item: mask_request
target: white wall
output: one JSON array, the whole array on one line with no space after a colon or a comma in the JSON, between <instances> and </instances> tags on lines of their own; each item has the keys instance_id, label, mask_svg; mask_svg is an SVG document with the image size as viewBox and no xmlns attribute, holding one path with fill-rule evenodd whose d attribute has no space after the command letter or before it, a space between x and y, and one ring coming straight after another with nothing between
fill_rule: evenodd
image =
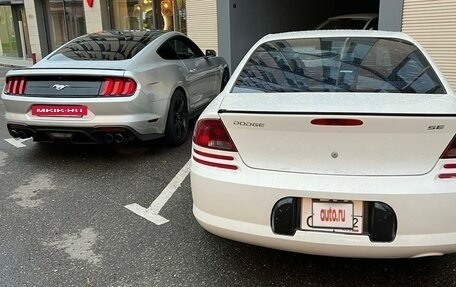
<instances>
[{"instance_id":1,"label":"white wall","mask_svg":"<svg viewBox=\"0 0 456 287\"><path fill-rule=\"evenodd\" d=\"M211 49L218 51L217 15L216 0L186 0L187 26L187 34L202 50Z\"/></svg>"},{"instance_id":2,"label":"white wall","mask_svg":"<svg viewBox=\"0 0 456 287\"><path fill-rule=\"evenodd\" d=\"M85 18L86 24L86 29L87 33L91 33L98 32L103 30L102 23L102 14L100 4L101 1L93 1L93 7L88 6L86 1L84 1Z\"/></svg>"},{"instance_id":3,"label":"white wall","mask_svg":"<svg viewBox=\"0 0 456 287\"><path fill-rule=\"evenodd\" d=\"M25 13L26 13L28 29L31 49L31 53L35 53L38 60L42 58L41 49L41 47L39 35L38 25L44 25L44 23L39 23L37 22L35 5L34 0L24 0Z\"/></svg>"},{"instance_id":4,"label":"white wall","mask_svg":"<svg viewBox=\"0 0 456 287\"><path fill-rule=\"evenodd\" d=\"M429 53L449 82L455 92L456 90L456 0L436 0L432 1L426 0L404 0L403 23L402 27L403 31L416 39Z\"/></svg>"}]
</instances>

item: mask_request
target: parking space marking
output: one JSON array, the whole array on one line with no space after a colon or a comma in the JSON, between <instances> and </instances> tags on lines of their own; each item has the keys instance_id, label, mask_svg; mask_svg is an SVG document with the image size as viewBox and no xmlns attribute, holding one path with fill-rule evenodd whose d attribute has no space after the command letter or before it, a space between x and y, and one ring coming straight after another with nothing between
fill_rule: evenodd
<instances>
[{"instance_id":1,"label":"parking space marking","mask_svg":"<svg viewBox=\"0 0 456 287\"><path fill-rule=\"evenodd\" d=\"M31 138L22 139L8 138L10 139L6 139L4 140L17 148L22 148L27 146L22 143L24 142L31 139Z\"/></svg>"},{"instance_id":2,"label":"parking space marking","mask_svg":"<svg viewBox=\"0 0 456 287\"><path fill-rule=\"evenodd\" d=\"M169 222L169 220L159 215L160 211L172 196L176 190L180 187L182 183L190 172L190 166L191 160L189 160L184 166L176 175L160 194L152 203L148 208L145 208L140 205L135 203L127 205L125 207L136 214L152 222L157 225L161 225Z\"/></svg>"}]
</instances>

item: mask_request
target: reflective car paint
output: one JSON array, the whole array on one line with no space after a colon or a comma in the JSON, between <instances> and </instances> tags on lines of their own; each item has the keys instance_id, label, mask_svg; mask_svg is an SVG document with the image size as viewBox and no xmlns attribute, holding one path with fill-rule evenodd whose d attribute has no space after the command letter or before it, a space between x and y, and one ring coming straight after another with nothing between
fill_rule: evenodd
<instances>
[{"instance_id":1,"label":"reflective car paint","mask_svg":"<svg viewBox=\"0 0 456 287\"><path fill-rule=\"evenodd\" d=\"M170 39L177 38L187 39L183 34L176 32L163 32L129 59L121 60L104 59L100 60L75 60L62 56L61 49L65 49L65 46L55 51L30 68L16 70L12 70L6 75L6 79L13 77L25 77L32 81L36 79L49 84L49 89L40 94L26 95L9 95L3 92L2 97L5 108L5 116L8 124L64 129L69 128L126 127L134 132L138 139L145 140L164 136L170 102L174 92L179 88L183 91L187 100L188 114L193 115L207 105L221 90L223 72L229 68L222 57L207 57L203 55L192 59L180 60L165 60L157 54L158 48ZM83 95L80 89L71 93L71 81L88 81L92 83L110 77L127 78L134 80L138 87L131 97L102 97L93 92ZM80 118L64 117L39 117L31 114L31 107L36 104L45 105L82 105L88 107L88 115ZM101 37L98 33L87 35L102 41L103 32ZM82 38L75 39L66 45L73 45ZM58 90L54 86L66 88ZM96 91L98 86L91 85ZM116 35L123 32L112 32Z\"/></svg>"},{"instance_id":2,"label":"reflective car paint","mask_svg":"<svg viewBox=\"0 0 456 287\"><path fill-rule=\"evenodd\" d=\"M234 240L261 246L316 255L373 258L395 258L433 256L456 252L456 234L454 204L456 197L454 172L452 168L456 163L456 97L444 77L428 55L416 41L404 34L372 31L310 31L268 35L256 43L240 63L224 91L208 106L199 119L195 132L192 155L191 178L194 214L200 225L211 233ZM284 39L322 38L320 37L366 37L399 39L412 43L422 52L439 78L447 93L440 94L354 93L296 92L280 92L264 93L254 90L247 90L237 93L233 89L240 74L255 50L264 43ZM312 125L314 119L331 119L331 123L357 119L363 125ZM345 224L329 224L331 220L347 220L337 214L352 214L353 228L345 231ZM200 137L199 124L216 123L221 127ZM318 216L319 220L312 221L312 216ZM358 224L362 215L362 226Z\"/></svg>"}]
</instances>

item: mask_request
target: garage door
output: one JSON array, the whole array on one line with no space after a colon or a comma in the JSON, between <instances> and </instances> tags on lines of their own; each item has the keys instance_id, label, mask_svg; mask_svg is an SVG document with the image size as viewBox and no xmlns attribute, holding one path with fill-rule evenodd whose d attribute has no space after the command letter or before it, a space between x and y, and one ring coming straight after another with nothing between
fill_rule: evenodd
<instances>
[{"instance_id":1,"label":"garage door","mask_svg":"<svg viewBox=\"0 0 456 287\"><path fill-rule=\"evenodd\" d=\"M217 51L218 42L217 33L217 19L216 0L186 0L187 23L188 35L203 51L206 49L213 49Z\"/></svg>"},{"instance_id":2,"label":"garage door","mask_svg":"<svg viewBox=\"0 0 456 287\"><path fill-rule=\"evenodd\" d=\"M456 0L405 0L404 5L402 30L417 39L432 56L450 83L450 84L456 92Z\"/></svg>"}]
</instances>

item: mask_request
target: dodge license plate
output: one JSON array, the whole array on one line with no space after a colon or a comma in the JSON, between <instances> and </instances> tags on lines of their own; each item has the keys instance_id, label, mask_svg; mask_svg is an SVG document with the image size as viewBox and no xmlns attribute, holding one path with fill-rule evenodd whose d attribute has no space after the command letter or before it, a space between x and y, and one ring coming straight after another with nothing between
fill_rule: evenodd
<instances>
[{"instance_id":1,"label":"dodge license plate","mask_svg":"<svg viewBox=\"0 0 456 287\"><path fill-rule=\"evenodd\" d=\"M302 227L304 230L325 231L340 233L362 233L363 221L363 205L362 201L351 201L329 200L319 200L306 198L302 198Z\"/></svg>"}]
</instances>

